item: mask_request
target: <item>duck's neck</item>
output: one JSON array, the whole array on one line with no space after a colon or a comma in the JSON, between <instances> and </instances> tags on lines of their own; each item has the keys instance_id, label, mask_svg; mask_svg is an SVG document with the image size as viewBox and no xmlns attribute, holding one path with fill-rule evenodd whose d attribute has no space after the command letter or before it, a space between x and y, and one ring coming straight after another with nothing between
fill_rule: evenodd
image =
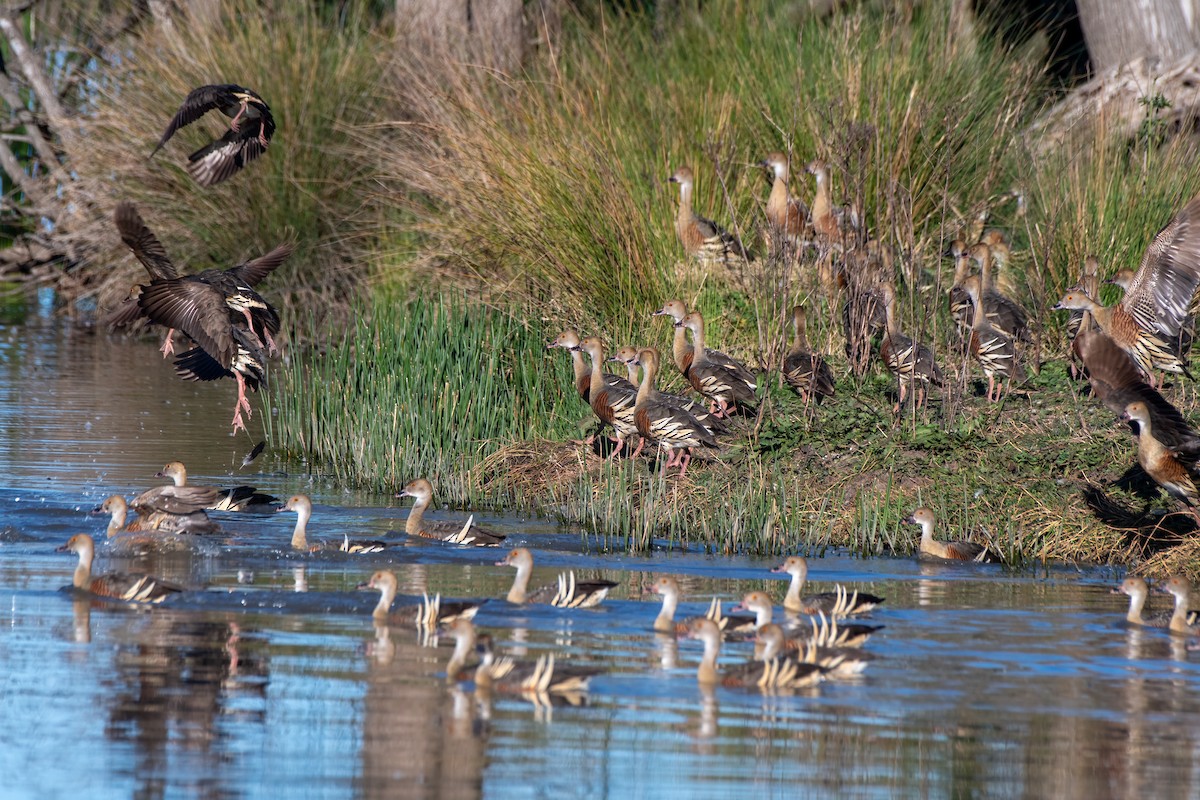
<instances>
[{"instance_id":1,"label":"duck's neck","mask_svg":"<svg viewBox=\"0 0 1200 800\"><path fill-rule=\"evenodd\" d=\"M680 183L680 202L677 217L677 228L681 230L692 221L693 217L692 202L692 183L684 181Z\"/></svg>"},{"instance_id":2,"label":"duck's neck","mask_svg":"<svg viewBox=\"0 0 1200 800\"><path fill-rule=\"evenodd\" d=\"M895 298L894 295L887 299L885 306L886 325L889 336L895 337L901 334L895 311Z\"/></svg>"},{"instance_id":3,"label":"duck's neck","mask_svg":"<svg viewBox=\"0 0 1200 800\"><path fill-rule=\"evenodd\" d=\"M1141 591L1135 591L1130 593L1130 606L1126 617L1129 622L1137 624L1143 624L1143 609L1146 598L1146 593Z\"/></svg>"},{"instance_id":4,"label":"duck's neck","mask_svg":"<svg viewBox=\"0 0 1200 800\"><path fill-rule=\"evenodd\" d=\"M570 350L576 387L586 388L588 385L587 381L589 377L588 371L581 351L577 350Z\"/></svg>"},{"instance_id":5,"label":"duck's neck","mask_svg":"<svg viewBox=\"0 0 1200 800\"><path fill-rule=\"evenodd\" d=\"M822 218L831 214L831 206L828 176L825 170L815 170L816 190L812 208L812 214L814 218Z\"/></svg>"},{"instance_id":6,"label":"duck's neck","mask_svg":"<svg viewBox=\"0 0 1200 800\"><path fill-rule=\"evenodd\" d=\"M656 370L652 363L643 365L642 372L642 378L636 398L636 406L640 406L649 399L653 391Z\"/></svg>"},{"instance_id":7,"label":"duck's neck","mask_svg":"<svg viewBox=\"0 0 1200 800\"><path fill-rule=\"evenodd\" d=\"M630 383L634 385L638 385L638 368L637 364L626 362L627 372L627 378Z\"/></svg>"},{"instance_id":8,"label":"duck's neck","mask_svg":"<svg viewBox=\"0 0 1200 800\"><path fill-rule=\"evenodd\" d=\"M662 607L654 623L654 630L662 632L674 631L674 617L677 609L678 599L678 595L674 592L669 591L662 594Z\"/></svg>"},{"instance_id":9,"label":"duck's neck","mask_svg":"<svg viewBox=\"0 0 1200 800\"><path fill-rule=\"evenodd\" d=\"M788 205L789 195L786 170L776 169L772 189L767 202L767 212L771 215L783 219L786 225L786 216Z\"/></svg>"},{"instance_id":10,"label":"duck's neck","mask_svg":"<svg viewBox=\"0 0 1200 800\"><path fill-rule=\"evenodd\" d=\"M1190 627L1187 620L1189 609L1189 593L1186 592L1174 593L1175 599L1175 607L1170 621L1169 626L1172 631L1185 632L1190 632Z\"/></svg>"},{"instance_id":11,"label":"duck's neck","mask_svg":"<svg viewBox=\"0 0 1200 800\"><path fill-rule=\"evenodd\" d=\"M604 381L602 367L603 353L598 350L589 354L592 360L591 371L590 396L594 401L604 389Z\"/></svg>"},{"instance_id":12,"label":"duck's neck","mask_svg":"<svg viewBox=\"0 0 1200 800\"><path fill-rule=\"evenodd\" d=\"M304 550L308 549L306 534L306 526L311 514L311 509L304 507L300 507L296 509L297 519L291 541L291 546L293 549Z\"/></svg>"},{"instance_id":13,"label":"duck's neck","mask_svg":"<svg viewBox=\"0 0 1200 800\"><path fill-rule=\"evenodd\" d=\"M981 257L979 262L980 268L980 290L981 294L985 294L990 290L991 286L993 261L990 251L986 253L981 253Z\"/></svg>"},{"instance_id":14,"label":"duck's neck","mask_svg":"<svg viewBox=\"0 0 1200 800\"><path fill-rule=\"evenodd\" d=\"M961 253L956 259L953 280L954 285L961 285L969 273L969 266L971 262L970 256L965 253Z\"/></svg>"},{"instance_id":15,"label":"duck's neck","mask_svg":"<svg viewBox=\"0 0 1200 800\"><path fill-rule=\"evenodd\" d=\"M715 635L703 637L704 653L697 670L697 679L700 684L714 684L719 682L719 674L717 664L720 646L720 635Z\"/></svg>"},{"instance_id":16,"label":"duck's neck","mask_svg":"<svg viewBox=\"0 0 1200 800\"><path fill-rule=\"evenodd\" d=\"M801 606L801 592L806 580L806 575L804 571L800 570L795 570L791 573L791 580L785 597L784 604L785 608L792 608L799 609Z\"/></svg>"},{"instance_id":17,"label":"duck's neck","mask_svg":"<svg viewBox=\"0 0 1200 800\"><path fill-rule=\"evenodd\" d=\"M793 326L794 334L790 352L793 353L799 353L807 350L806 334L802 318L798 316L793 316Z\"/></svg>"},{"instance_id":18,"label":"duck's neck","mask_svg":"<svg viewBox=\"0 0 1200 800\"><path fill-rule=\"evenodd\" d=\"M396 587L389 583L380 586L380 598L373 612L373 617L377 619L386 619L387 615L394 600L396 592Z\"/></svg>"},{"instance_id":19,"label":"duck's neck","mask_svg":"<svg viewBox=\"0 0 1200 800\"><path fill-rule=\"evenodd\" d=\"M408 536L419 536L423 529L423 517L424 513L431 501L432 497L417 497L405 522L405 531Z\"/></svg>"},{"instance_id":20,"label":"duck's neck","mask_svg":"<svg viewBox=\"0 0 1200 800\"><path fill-rule=\"evenodd\" d=\"M755 609L756 619L755 628L759 628L772 622L773 612L773 607L769 602L759 606Z\"/></svg>"},{"instance_id":21,"label":"duck's neck","mask_svg":"<svg viewBox=\"0 0 1200 800\"><path fill-rule=\"evenodd\" d=\"M760 660L765 661L769 661L779 656L782 644L780 640L777 636L769 636L763 640Z\"/></svg>"},{"instance_id":22,"label":"duck's neck","mask_svg":"<svg viewBox=\"0 0 1200 800\"><path fill-rule=\"evenodd\" d=\"M176 487L182 487L186 486L187 478L186 470L173 471L172 478Z\"/></svg>"},{"instance_id":23,"label":"duck's neck","mask_svg":"<svg viewBox=\"0 0 1200 800\"><path fill-rule=\"evenodd\" d=\"M89 547L79 550L79 561L74 572L73 581L73 587L86 591L90 589L92 564L94 555L94 551Z\"/></svg>"},{"instance_id":24,"label":"duck's neck","mask_svg":"<svg viewBox=\"0 0 1200 800\"><path fill-rule=\"evenodd\" d=\"M127 508L123 507L115 507L111 512L111 517L106 530L107 537L112 537L119 532L124 529L127 519Z\"/></svg>"},{"instance_id":25,"label":"duck's neck","mask_svg":"<svg viewBox=\"0 0 1200 800\"><path fill-rule=\"evenodd\" d=\"M681 327L675 327L674 332L672 346L672 351L673 359L681 372L685 372L684 368L687 361L688 352L691 348L688 341L685 328Z\"/></svg>"},{"instance_id":26,"label":"duck's neck","mask_svg":"<svg viewBox=\"0 0 1200 800\"><path fill-rule=\"evenodd\" d=\"M692 330L692 344L694 351L694 363L699 363L704 359L706 350L705 346L704 325L701 323L696 325Z\"/></svg>"},{"instance_id":27,"label":"duck's neck","mask_svg":"<svg viewBox=\"0 0 1200 800\"><path fill-rule=\"evenodd\" d=\"M920 522L922 530L921 543L921 549L926 551L935 552L935 547L933 535L934 533L934 523L931 521Z\"/></svg>"},{"instance_id":28,"label":"duck's neck","mask_svg":"<svg viewBox=\"0 0 1200 800\"><path fill-rule=\"evenodd\" d=\"M527 599L527 591L533 565L525 560L516 564L516 575L506 598L510 603L519 604L525 603Z\"/></svg>"}]
</instances>

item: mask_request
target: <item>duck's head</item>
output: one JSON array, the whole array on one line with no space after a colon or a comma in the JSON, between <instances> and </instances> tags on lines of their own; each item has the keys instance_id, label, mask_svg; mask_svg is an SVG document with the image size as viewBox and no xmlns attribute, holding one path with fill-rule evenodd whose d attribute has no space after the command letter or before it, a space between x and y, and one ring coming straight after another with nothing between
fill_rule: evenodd
<instances>
[{"instance_id":1,"label":"duck's head","mask_svg":"<svg viewBox=\"0 0 1200 800\"><path fill-rule=\"evenodd\" d=\"M906 523L920 525L923 527L934 523L936 518L933 511L926 507L919 507L903 520Z\"/></svg>"},{"instance_id":2,"label":"duck's head","mask_svg":"<svg viewBox=\"0 0 1200 800\"><path fill-rule=\"evenodd\" d=\"M652 312L652 316L666 315L670 316L677 322L683 319L687 313L685 305L680 300L670 300L663 305L659 310Z\"/></svg>"},{"instance_id":3,"label":"duck's head","mask_svg":"<svg viewBox=\"0 0 1200 800\"><path fill-rule=\"evenodd\" d=\"M404 497L413 497L419 502L428 501L431 499L433 490L431 484L427 479L419 478L407 483L395 496L399 498Z\"/></svg>"},{"instance_id":4,"label":"duck's head","mask_svg":"<svg viewBox=\"0 0 1200 800\"><path fill-rule=\"evenodd\" d=\"M580 338L577 332L573 330L565 330L558 335L555 339L547 344L547 349L558 347L569 350L574 350L579 346Z\"/></svg>"}]
</instances>

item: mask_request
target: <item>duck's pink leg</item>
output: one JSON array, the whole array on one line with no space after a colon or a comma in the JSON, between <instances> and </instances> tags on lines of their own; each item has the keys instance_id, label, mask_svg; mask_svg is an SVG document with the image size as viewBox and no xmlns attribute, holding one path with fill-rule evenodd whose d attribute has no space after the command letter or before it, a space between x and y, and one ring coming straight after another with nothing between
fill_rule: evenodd
<instances>
[{"instance_id":1,"label":"duck's pink leg","mask_svg":"<svg viewBox=\"0 0 1200 800\"><path fill-rule=\"evenodd\" d=\"M160 349L164 359L165 358L174 353L173 340L174 328L170 328L167 333L163 344Z\"/></svg>"}]
</instances>

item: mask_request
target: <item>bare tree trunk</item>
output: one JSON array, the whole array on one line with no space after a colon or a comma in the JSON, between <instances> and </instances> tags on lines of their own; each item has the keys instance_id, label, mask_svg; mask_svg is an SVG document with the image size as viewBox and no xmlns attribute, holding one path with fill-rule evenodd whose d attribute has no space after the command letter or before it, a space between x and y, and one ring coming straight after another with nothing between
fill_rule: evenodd
<instances>
[{"instance_id":1,"label":"bare tree trunk","mask_svg":"<svg viewBox=\"0 0 1200 800\"><path fill-rule=\"evenodd\" d=\"M1164 63L1174 63L1198 48L1193 26L1196 20L1197 0L1077 0L1079 14L1094 72L1098 74L1143 57L1156 57Z\"/></svg>"}]
</instances>

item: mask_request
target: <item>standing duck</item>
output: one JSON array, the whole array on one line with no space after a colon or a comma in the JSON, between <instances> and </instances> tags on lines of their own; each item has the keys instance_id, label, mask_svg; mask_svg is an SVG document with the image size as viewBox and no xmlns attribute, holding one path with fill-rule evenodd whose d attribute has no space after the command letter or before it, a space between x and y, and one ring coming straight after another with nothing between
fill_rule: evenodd
<instances>
[{"instance_id":1,"label":"standing duck","mask_svg":"<svg viewBox=\"0 0 1200 800\"><path fill-rule=\"evenodd\" d=\"M513 566L518 571L506 598L512 604L545 603L558 607L585 608L599 605L617 583L608 580L577 581L573 571L560 574L556 586L548 586L532 591L527 590L534 563L532 552L525 548L515 548L503 560L496 562L496 566Z\"/></svg>"},{"instance_id":2,"label":"standing duck","mask_svg":"<svg viewBox=\"0 0 1200 800\"><path fill-rule=\"evenodd\" d=\"M1082 291L1069 291L1054 308L1089 311L1099 327L1132 356L1134 360L1148 376L1154 368L1191 376L1179 355L1178 346L1193 298L1200 283L1200 195L1190 201L1156 236L1147 249L1123 299L1114 306L1102 306Z\"/></svg>"},{"instance_id":3,"label":"standing duck","mask_svg":"<svg viewBox=\"0 0 1200 800\"><path fill-rule=\"evenodd\" d=\"M695 356L695 348L687 339L686 329L680 325L688 313L684 304L678 300L669 300L660 310L652 312L651 316L669 316L674 322L672 348L672 359L683 376L687 379ZM741 363L723 352L706 347L705 352L708 360L737 371L746 369ZM755 379L751 373L750 380Z\"/></svg>"},{"instance_id":4,"label":"standing duck","mask_svg":"<svg viewBox=\"0 0 1200 800\"><path fill-rule=\"evenodd\" d=\"M409 536L443 541L448 543L479 546L498 546L505 540L506 536L475 525L471 516L464 525L445 521L425 521L424 514L432 500L433 488L429 481L423 478L408 482L395 497L412 497L416 500L405 522L405 533Z\"/></svg>"},{"instance_id":5,"label":"standing duck","mask_svg":"<svg viewBox=\"0 0 1200 800\"><path fill-rule=\"evenodd\" d=\"M784 358L781 367L786 382L807 402L815 396L819 400L824 397L832 397L836 391L832 370L821 356L810 351L807 343L805 325L805 309L803 305L796 305L792 311L793 342L790 349Z\"/></svg>"},{"instance_id":6,"label":"standing duck","mask_svg":"<svg viewBox=\"0 0 1200 800\"><path fill-rule=\"evenodd\" d=\"M257 492L255 487L242 485L227 489L213 489L216 495L215 503L205 507L210 510L227 511L239 511L268 509L274 511L279 498ZM155 476L171 478L175 487L179 488L188 486L186 467L181 461L168 462Z\"/></svg>"},{"instance_id":7,"label":"standing duck","mask_svg":"<svg viewBox=\"0 0 1200 800\"><path fill-rule=\"evenodd\" d=\"M855 241L862 229L861 216L852 206L835 206L832 202L829 168L823 160L813 160L806 165L805 171L815 177L816 189L811 209L812 226L817 235L831 245L846 249Z\"/></svg>"},{"instance_id":8,"label":"standing duck","mask_svg":"<svg viewBox=\"0 0 1200 800\"><path fill-rule=\"evenodd\" d=\"M1200 493L1197 489L1194 469L1195 455L1190 456L1190 461L1185 461L1180 452L1167 447L1156 437L1149 408L1145 402L1138 400L1127 404L1123 418L1138 424L1137 446L1138 461L1144 471L1160 486L1172 496L1183 501L1200 524Z\"/></svg>"},{"instance_id":9,"label":"standing duck","mask_svg":"<svg viewBox=\"0 0 1200 800\"><path fill-rule=\"evenodd\" d=\"M169 597L182 592L182 588L147 575L114 573L92 576L95 545L92 537L87 534L78 534L73 536L63 545L57 548L56 552L75 552L80 559L74 573L73 584L74 589L98 596L140 603L161 603Z\"/></svg>"},{"instance_id":10,"label":"standing duck","mask_svg":"<svg viewBox=\"0 0 1200 800\"><path fill-rule=\"evenodd\" d=\"M311 552L328 549L357 554L368 554L381 552L389 546L383 541L364 540L350 540L348 533L337 547L320 543L310 545L307 540L306 526L312 515L312 504L310 498L305 495L299 494L291 497L276 511L281 512L296 512L297 520L291 540L291 547L296 550Z\"/></svg>"},{"instance_id":11,"label":"standing duck","mask_svg":"<svg viewBox=\"0 0 1200 800\"><path fill-rule=\"evenodd\" d=\"M589 394L591 407L601 422L611 425L615 432L616 447L609 458L614 458L621 450L627 437L636 435L637 429L634 420L634 411L637 393L634 388L610 387L606 381L602 369L604 361L604 347L597 337L587 337L582 340L578 348L590 357L592 364Z\"/></svg>"},{"instance_id":12,"label":"standing duck","mask_svg":"<svg viewBox=\"0 0 1200 800\"><path fill-rule=\"evenodd\" d=\"M930 383L940 387L943 381L941 372L936 363L931 349L915 341L901 331L895 308L896 302L894 286L889 282L882 282L879 287L886 314L886 331L880 346L880 357L899 383L899 397L893 411L899 412L911 384L916 388L916 404L918 408L924 406L927 398L927 387Z\"/></svg>"},{"instance_id":13,"label":"standing duck","mask_svg":"<svg viewBox=\"0 0 1200 800\"><path fill-rule=\"evenodd\" d=\"M992 277L993 261L990 247L983 243L978 243L969 249L967 255L979 266L978 299L972 298L972 323L974 310L983 307L988 321L992 327L1015 341L1028 342L1033 340L1028 324L1028 314L1020 305L1006 295L996 290Z\"/></svg>"},{"instance_id":14,"label":"standing duck","mask_svg":"<svg viewBox=\"0 0 1200 800\"><path fill-rule=\"evenodd\" d=\"M676 233L687 255L702 262L712 262L729 265L749 260L749 255L738 239L713 221L697 215L693 210L694 175L690 167L682 166L668 180L679 185L680 193L680 203L676 219Z\"/></svg>"},{"instance_id":15,"label":"standing duck","mask_svg":"<svg viewBox=\"0 0 1200 800\"><path fill-rule=\"evenodd\" d=\"M132 521L128 520L129 507L124 497L120 495L111 495L99 506L94 509L93 513L109 514L110 518L106 531L107 538L111 538L121 531L136 532L153 532L183 534L212 534L221 532L220 525L210 520L202 509L183 513L170 512L150 505L141 505L136 508L137 518Z\"/></svg>"},{"instance_id":16,"label":"standing duck","mask_svg":"<svg viewBox=\"0 0 1200 800\"><path fill-rule=\"evenodd\" d=\"M973 318L973 307L971 297L964 285L969 275L971 260L967 247L961 239L951 241L948 251L955 263L952 283L949 293L949 308L952 318L959 329L970 330Z\"/></svg>"},{"instance_id":17,"label":"standing duck","mask_svg":"<svg viewBox=\"0 0 1200 800\"><path fill-rule=\"evenodd\" d=\"M396 597L398 589L398 581L395 574L389 570L379 570L372 574L369 580L357 585L358 590L374 589L380 591L380 598L372 613L373 618L380 622L385 622L391 619L414 623L418 627L431 627L438 624L450 624L459 619L470 620L476 615L482 603L475 601L442 601L440 595L431 598L424 596L420 604L406 607L403 613L390 613L390 609Z\"/></svg>"},{"instance_id":18,"label":"standing duck","mask_svg":"<svg viewBox=\"0 0 1200 800\"><path fill-rule=\"evenodd\" d=\"M562 348L570 353L573 366L576 390L582 399L590 404L591 371L586 367L580 346L581 340L578 334L573 330L565 330L547 345L548 349L557 347ZM603 373L603 378L606 386L620 390L634 391L634 382L609 373Z\"/></svg>"},{"instance_id":19,"label":"standing duck","mask_svg":"<svg viewBox=\"0 0 1200 800\"><path fill-rule=\"evenodd\" d=\"M188 156L188 171L200 185L208 187L228 179L248 163L264 154L276 129L270 108L255 91L233 84L202 86L190 92L162 135L151 156L152 157L167 143L177 130L196 121L209 111L216 110L231 118L229 130L219 139L210 143Z\"/></svg>"},{"instance_id":20,"label":"standing duck","mask_svg":"<svg viewBox=\"0 0 1200 800\"><path fill-rule=\"evenodd\" d=\"M969 278L963 284L968 293L973 307L978 313L973 313L968 342L968 350L981 367L988 381L987 398L989 402L999 402L1006 381L1010 388L1013 381L1023 382L1025 378L1024 371L1017 358L1017 351L1013 339L993 326L989 319L981 292L982 280Z\"/></svg>"},{"instance_id":21,"label":"standing duck","mask_svg":"<svg viewBox=\"0 0 1200 800\"><path fill-rule=\"evenodd\" d=\"M694 358L687 376L693 387L711 403L710 411L718 416L728 418L731 409L738 406L753 410L757 405L757 379L744 364L735 361L729 366L718 363L708 357L705 345L704 320L699 311L692 311L675 325L691 330Z\"/></svg>"},{"instance_id":22,"label":"standing duck","mask_svg":"<svg viewBox=\"0 0 1200 800\"><path fill-rule=\"evenodd\" d=\"M717 442L710 431L686 410L654 397L654 383L659 367L659 357L657 349L646 349L639 352L638 361L643 370L642 380L636 399L634 418L637 431L643 439L655 442L670 455L663 469L680 466L679 479L683 478L692 457L691 451L698 447L717 448Z\"/></svg>"},{"instance_id":23,"label":"standing duck","mask_svg":"<svg viewBox=\"0 0 1200 800\"><path fill-rule=\"evenodd\" d=\"M950 542L942 542L934 539L933 534L936 518L932 510L922 507L915 510L904 522L921 526L922 534L919 544L919 555L948 560L952 560L982 562L992 560L992 556L985 546L970 541Z\"/></svg>"},{"instance_id":24,"label":"standing duck","mask_svg":"<svg viewBox=\"0 0 1200 800\"><path fill-rule=\"evenodd\" d=\"M833 616L852 615L869 612L878 605L884 602L884 598L858 591L849 592L839 585L836 591L802 596L802 591L807 578L808 568L807 560L799 556L793 556L785 559L782 565L771 569L771 573L781 573L789 575L791 579L783 604L785 609L792 612L814 615L820 613Z\"/></svg>"},{"instance_id":25,"label":"standing duck","mask_svg":"<svg viewBox=\"0 0 1200 800\"><path fill-rule=\"evenodd\" d=\"M802 200L791 196L788 185L789 169L789 160L785 154L773 151L759 165L769 170L773 177L772 188L768 198L765 211L767 219L773 231L794 248L799 248L810 233L809 212Z\"/></svg>"},{"instance_id":26,"label":"standing duck","mask_svg":"<svg viewBox=\"0 0 1200 800\"><path fill-rule=\"evenodd\" d=\"M726 423L706 409L703 405L690 398L661 391L652 385L650 398L691 414L698 422L714 436L727 431ZM628 346L617 349L610 361L618 361L626 365L629 381L636 387L640 386L641 381L638 376L640 348Z\"/></svg>"},{"instance_id":27,"label":"standing duck","mask_svg":"<svg viewBox=\"0 0 1200 800\"><path fill-rule=\"evenodd\" d=\"M697 670L697 681L703 685L721 685L731 687L755 687L766 691L802 688L815 685L821 681L825 671L819 666L785 657L778 657L768 661L753 661L728 669L723 676L717 666L722 636L720 628L713 621L703 618L691 620L688 636L703 643L704 653Z\"/></svg>"}]
</instances>

